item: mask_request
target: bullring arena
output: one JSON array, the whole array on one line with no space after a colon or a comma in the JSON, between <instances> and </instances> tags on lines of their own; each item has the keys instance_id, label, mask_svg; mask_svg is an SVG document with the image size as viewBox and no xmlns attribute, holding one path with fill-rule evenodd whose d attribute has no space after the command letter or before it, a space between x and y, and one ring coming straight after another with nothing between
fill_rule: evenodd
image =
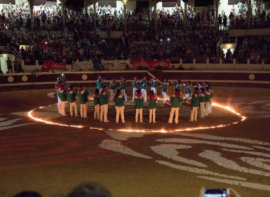
<instances>
[{"instance_id":1,"label":"bullring arena","mask_svg":"<svg viewBox=\"0 0 270 197\"><path fill-rule=\"evenodd\" d=\"M0 197L255 197L270 197L270 91L270 0L73 0L0 0ZM104 114L104 122L94 118L94 112L106 112L108 106L108 122ZM77 106L79 115L70 113L70 106ZM124 111L124 118L117 122L116 113ZM144 117L138 121L135 114L142 111ZM173 111L177 114L179 108L179 118L169 118ZM156 119L150 120L150 114L156 114ZM158 92L150 95L150 90ZM79 113L87 109L87 114ZM111 82L115 79L118 86ZM105 84L109 89L100 86ZM196 109L198 114L196 121Z\"/></svg>"},{"instance_id":2,"label":"bullring arena","mask_svg":"<svg viewBox=\"0 0 270 197\"><path fill-rule=\"evenodd\" d=\"M157 71L153 72L143 71L133 71L117 72L103 71L104 72L65 73L68 83L79 84L84 82L91 96L95 89L95 80L99 74L106 79L113 73L116 79L123 75L128 81L128 100L125 104L125 115L126 123L115 123L114 102L109 103L108 123L93 120L93 101L88 101L88 119L62 117L57 110L56 99L54 91L54 81L59 74L48 74L39 76L38 80L47 82L51 88L47 89L41 88L36 78L37 85L24 86L25 90L20 90L7 84L0 94L1 108L1 135L0 139L1 177L1 196L10 196L23 190L34 190L39 192L44 196L49 196L58 192L66 194L77 184L84 181L95 181L107 186L114 196L198 196L201 188L233 188L243 196L267 196L270 190L269 179L270 144L268 135L270 114L269 109L269 93L268 89L257 84L243 85L243 80L230 84L230 78L234 75L229 72L216 72L207 76L207 81L213 81L214 96L212 104L214 112L209 116L196 122L189 122L190 107L183 105L180 109L180 117L178 125L167 123L170 109L165 106L160 99L158 100L157 117L157 124L148 124L148 103L144 104L144 123L135 123L134 102L130 101L132 93L130 82L135 75L139 77L153 75L164 77L168 75L173 79L179 77L184 81L188 79L194 81L193 77L200 76L198 71ZM19 85L23 75L10 74L4 77L14 77L14 85ZM268 73L252 72L260 84ZM247 72L239 72L237 76L249 77L251 73ZM88 80L82 80L82 75L87 75ZM172 86L167 95L173 94ZM223 77L228 83L220 81ZM160 87L157 93L160 97Z\"/></svg>"}]
</instances>

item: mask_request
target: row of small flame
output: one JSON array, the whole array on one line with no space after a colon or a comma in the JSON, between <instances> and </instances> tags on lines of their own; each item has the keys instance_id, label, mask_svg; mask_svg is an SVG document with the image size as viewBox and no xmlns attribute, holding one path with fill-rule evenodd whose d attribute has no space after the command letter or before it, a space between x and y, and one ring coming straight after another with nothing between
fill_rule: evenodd
<instances>
[{"instance_id":1,"label":"row of small flame","mask_svg":"<svg viewBox=\"0 0 270 197\"><path fill-rule=\"evenodd\" d=\"M172 130L160 129L161 130L145 129L135 129L131 128L119 129L110 129L108 130L113 130L121 132L125 132L144 133L166 133L179 132L188 131L203 130L208 129L223 128L229 126L233 124L237 124L240 122L236 121L238 122L235 122L227 124L216 125L210 126L202 126L196 127L184 128ZM46 124L59 126L75 128L85 128L85 126L81 125L70 125L62 123L58 123L56 122L50 121L40 118L34 116L33 113L36 109L35 109L28 112L28 117L33 120L37 122L45 123ZM246 117L242 115L238 112L233 109L233 108L216 103L212 103L212 106L220 108L232 113L233 114L240 117L242 122L246 120ZM104 128L94 127L90 127L90 129L99 130L104 130ZM39 109L45 108L44 107L44 106L39 107Z\"/></svg>"}]
</instances>

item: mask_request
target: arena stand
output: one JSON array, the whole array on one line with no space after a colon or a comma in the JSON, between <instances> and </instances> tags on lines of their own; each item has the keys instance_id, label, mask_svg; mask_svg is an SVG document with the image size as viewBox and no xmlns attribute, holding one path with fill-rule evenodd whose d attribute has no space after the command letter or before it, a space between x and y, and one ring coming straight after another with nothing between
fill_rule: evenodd
<instances>
[{"instance_id":1,"label":"arena stand","mask_svg":"<svg viewBox=\"0 0 270 197\"><path fill-rule=\"evenodd\" d=\"M242 81L266 83L263 78L257 76L261 72L263 76L270 70L268 54L269 38L264 36L269 34L268 23L269 14L268 3L264 4L264 9L251 0L252 5L246 4L241 9L229 4L224 10L224 2L209 7L195 8L191 1L186 4L180 0L179 6L172 2L153 2L147 7L136 7L136 4L128 2L119 4L113 3L109 5L87 5L83 8L76 6L64 6L60 4L52 5L37 5L29 3L15 5L9 4L2 4L1 29L1 51L3 55L8 53L14 56L13 70L19 74L7 74L1 75L2 87L10 87L16 84L37 83L46 83L42 76L48 76L47 83L52 83L51 78L55 72L64 72L72 78L68 73L78 76L85 73L93 82L94 71L113 73L125 71L127 79L132 78L134 72L148 73L163 69L161 77L167 77L167 73L177 71L182 78L188 80L195 80L194 73L201 73L205 80L222 81L227 79L232 81L237 80L219 76L211 78L214 73L221 73L225 76L229 73L243 73ZM133 65L133 61L170 61L170 66L165 68L159 65L155 67L148 68L142 65L137 67ZM53 69L42 72L42 65L49 60L59 64L65 64L66 68L58 70ZM28 10L33 5L33 16ZM249 6L252 6L252 12L247 12ZM266 28L259 31L255 28L259 28ZM233 51L227 50L233 46ZM255 72L256 78L252 78ZM112 77L108 73L108 79ZM252 77L246 77L246 73ZM75 81L80 79L73 77ZM246 30L241 28L251 28Z\"/></svg>"}]
</instances>

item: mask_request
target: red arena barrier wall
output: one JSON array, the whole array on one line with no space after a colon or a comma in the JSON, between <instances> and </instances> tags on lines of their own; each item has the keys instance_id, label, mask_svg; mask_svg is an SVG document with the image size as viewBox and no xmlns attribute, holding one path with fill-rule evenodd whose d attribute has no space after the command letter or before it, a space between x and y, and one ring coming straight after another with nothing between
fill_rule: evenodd
<instances>
[{"instance_id":1,"label":"red arena barrier wall","mask_svg":"<svg viewBox=\"0 0 270 197\"><path fill-rule=\"evenodd\" d=\"M214 85L249 86L270 87L270 72L264 71L184 71L172 70L154 71L138 70L136 71L133 70L129 71L121 71L79 72L66 72L65 74L67 82L71 84L87 84L94 87L99 74L103 78L109 81L114 78L118 80L122 75L129 83L135 76L139 79L141 79L145 76L148 78L155 77L161 81L165 78L169 80L169 81L173 80L180 79L184 82L186 81L199 82L207 81ZM34 86L37 87L50 87L55 84L56 80L60 73L41 73L34 73L4 74L0 75L0 89L19 88L29 88Z\"/></svg>"}]
</instances>

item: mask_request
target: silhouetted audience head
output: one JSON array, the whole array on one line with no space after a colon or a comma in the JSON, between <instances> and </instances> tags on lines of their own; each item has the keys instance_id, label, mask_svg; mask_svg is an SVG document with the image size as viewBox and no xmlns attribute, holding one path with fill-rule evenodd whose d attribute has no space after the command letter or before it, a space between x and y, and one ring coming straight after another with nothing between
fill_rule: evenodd
<instances>
[{"instance_id":1,"label":"silhouetted audience head","mask_svg":"<svg viewBox=\"0 0 270 197\"><path fill-rule=\"evenodd\" d=\"M42 197L42 195L37 192L33 191L23 191L13 196L14 197Z\"/></svg>"},{"instance_id":2,"label":"silhouetted audience head","mask_svg":"<svg viewBox=\"0 0 270 197\"><path fill-rule=\"evenodd\" d=\"M77 186L68 196L69 197L112 197L111 193L110 192L107 188L100 184L99 183L87 182L88 183L83 183Z\"/></svg>"}]
</instances>

